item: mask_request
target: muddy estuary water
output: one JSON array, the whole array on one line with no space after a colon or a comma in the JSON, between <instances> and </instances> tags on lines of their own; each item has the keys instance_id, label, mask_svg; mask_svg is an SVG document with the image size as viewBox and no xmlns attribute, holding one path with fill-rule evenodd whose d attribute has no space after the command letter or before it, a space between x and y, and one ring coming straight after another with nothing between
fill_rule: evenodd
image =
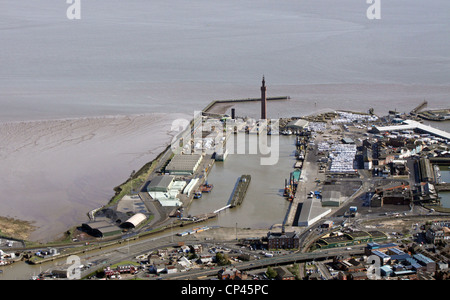
<instances>
[{"instance_id":1,"label":"muddy estuary water","mask_svg":"<svg viewBox=\"0 0 450 300\"><path fill-rule=\"evenodd\" d=\"M267 228L273 225L282 223L289 207L289 203L283 195L284 181L294 169L295 159L295 136L287 136L279 135L279 158L277 163L273 165L261 165L261 154L230 154L224 162L216 162L208 176L208 182L215 186L211 193L204 193L202 198L193 200L188 213L194 216L210 212L223 207L228 204L234 188L240 176L246 174L251 175L251 181L245 199L240 206L222 211L212 224L229 227L231 226L259 228ZM257 139L257 135L247 135L250 141Z\"/></svg>"},{"instance_id":2,"label":"muddy estuary water","mask_svg":"<svg viewBox=\"0 0 450 300\"><path fill-rule=\"evenodd\" d=\"M35 241L50 241L68 229L85 221L87 212L106 204L114 193L113 188L127 179L130 173L153 159L171 140L169 133L174 114L193 116L193 110L201 110L212 100L249 98L258 97L261 77L266 76L267 96L291 96L290 102L269 103L268 117L301 116L334 109L363 111L373 108L381 116L391 109L407 113L426 98L430 108L446 108L449 97L449 1L437 0L425 4L411 1L383 1L381 20L369 20L365 14L369 6L365 1L342 0L338 4L329 0L303 1L266 1L234 0L228 1L134 0L130 1L110 0L81 1L81 20L67 19L68 4L64 1L2 0L0 15L0 106L0 169L1 215L32 222L36 229L28 239ZM227 159L221 172L218 163L210 176L216 187L209 202L204 197L201 206L222 207L231 193L233 184L245 170L231 167L249 165L249 172L256 172L257 167L251 155ZM261 212L256 199L266 191L268 198L276 198L291 164L280 159L279 165L265 168L266 175L256 173L241 211L269 217ZM259 110L248 104L242 104L236 114L257 117ZM236 211L229 223L246 223L249 218ZM261 224L281 222L285 210L283 206L279 214ZM280 201L269 199L271 205L287 205L280 196ZM217 176L224 176L223 187ZM201 211L194 202L191 209Z\"/></svg>"}]
</instances>

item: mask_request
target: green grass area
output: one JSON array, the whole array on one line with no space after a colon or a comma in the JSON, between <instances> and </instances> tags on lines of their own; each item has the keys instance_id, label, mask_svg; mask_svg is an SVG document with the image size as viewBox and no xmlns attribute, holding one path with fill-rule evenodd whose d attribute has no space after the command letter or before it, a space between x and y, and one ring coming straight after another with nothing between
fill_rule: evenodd
<instances>
[{"instance_id":1,"label":"green grass area","mask_svg":"<svg viewBox=\"0 0 450 300\"><path fill-rule=\"evenodd\" d=\"M139 263L127 260L123 261L122 261L113 265L111 265L111 269L113 269L119 266L126 265L132 265L138 267L141 265Z\"/></svg>"},{"instance_id":2,"label":"green grass area","mask_svg":"<svg viewBox=\"0 0 450 300\"><path fill-rule=\"evenodd\" d=\"M132 189L135 193L139 191L142 186L146 181L151 174L155 169L161 158L166 152L170 146L158 155L154 160L144 165L141 169L136 172L133 172L127 180L122 184L114 188L115 194L111 199L106 207L115 204L127 194L131 194Z\"/></svg>"}]
</instances>

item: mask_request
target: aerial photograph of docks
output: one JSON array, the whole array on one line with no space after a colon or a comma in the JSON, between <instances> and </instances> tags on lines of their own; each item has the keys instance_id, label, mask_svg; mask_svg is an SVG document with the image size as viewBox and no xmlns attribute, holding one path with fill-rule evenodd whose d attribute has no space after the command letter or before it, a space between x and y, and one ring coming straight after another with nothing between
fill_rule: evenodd
<instances>
[{"instance_id":1,"label":"aerial photograph of docks","mask_svg":"<svg viewBox=\"0 0 450 300\"><path fill-rule=\"evenodd\" d=\"M241 87L237 82L221 83L223 90L215 96L215 86L197 78L182 80L194 67L171 65L180 77L172 82L155 82L153 87L129 86L127 82L138 82L140 77L126 68L140 70L140 60L153 67L171 51L167 48L161 52L135 53L136 61L121 60L119 69L130 76L111 91L118 103L80 100L87 107L98 105L107 111L104 115L71 115L58 111L58 100L48 100L56 114L46 120L44 108L34 110L38 119L8 119L0 114L0 155L5 181L1 183L3 212L0 218L0 280L35 280L182 281L173 295L275 295L269 284L274 281L369 280L448 280L450 276L450 90L445 84L420 83L434 93L428 97L414 85L377 82L373 89L364 83L308 83L299 90L294 83L280 84L283 79L272 65L232 73L240 78L250 76ZM93 87L80 79L77 97L102 95L102 84L114 86L106 71ZM293 19L286 3L272 13L273 6L265 3L263 13L248 16L251 26L280 14ZM122 87L126 92L140 90L137 99L153 88L161 100L155 100L150 96L131 105L119 103ZM81 0L82 19L66 22L92 23L106 32L103 22L116 22L95 11L101 21L88 19L90 11L86 0ZM346 1L348 18L361 14L368 29L377 21L369 18L368 4L354 7ZM321 10L328 23L321 29L332 34L335 25L348 35L354 24L337 21ZM12 90L0 94L0 99L23 97L13 88L17 83L0 71L0 79ZM212 0L198 21L214 27L226 21L209 19L207 11L222 6ZM219 290L202 288L201 282L210 287L219 282L232 280L241 283ZM164 89L180 84L179 99L171 103ZM96 56L97 61L112 61L133 52L120 47L120 54L112 57ZM239 32L252 40L252 30L245 31L246 25L236 11ZM41 89L30 83L23 95L31 88L27 105L33 105L33 92ZM448 51L438 75L450 72ZM171 33L175 25L162 19L155 22ZM261 46L257 37L252 44L234 48L232 52ZM391 63L412 77L408 63ZM380 24L392 22L388 4ZM191 53L209 54L194 46L186 44ZM140 25L124 15L124 22L137 29ZM135 8L148 5L139 0L128 8L136 13ZM189 19L190 30L200 30L195 19ZM47 92L45 87L40 92L62 98L58 91ZM433 63L442 57L429 55L425 61ZM111 7L118 14L122 4L115 3ZM307 69L297 80L307 82ZM45 76L35 84L49 84ZM124 42L132 31L119 36ZM21 7L9 1L16 13ZM343 72L343 82L353 76ZM292 56L279 62L288 65ZM450 49L448 41L437 43ZM157 38L167 42L163 32ZM305 12L304 18L317 18ZM216 29L205 27L205 34ZM27 27L11 16L13 22ZM69 104L67 112L76 110ZM165 115L164 108L174 111ZM167 76L158 68L159 76Z\"/></svg>"},{"instance_id":2,"label":"aerial photograph of docks","mask_svg":"<svg viewBox=\"0 0 450 300\"><path fill-rule=\"evenodd\" d=\"M90 220L76 227L70 234L71 242L38 246L11 239L2 239L1 263L12 268L19 260L35 266L53 266L31 278L36 279L55 279L70 278L66 259L74 255L80 257L80 278L87 279L259 279L302 280L427 279L447 279L450 248L447 243L450 236L450 133L424 124L422 116L426 101L405 114L392 111L386 116L378 117L370 112L334 111L300 118L264 119L268 101L282 101L289 105L289 96L266 98L265 82L263 77L260 99L214 101L192 121L156 159L135 173L122 185L116 188L116 195L107 205L89 213ZM257 163L249 169L242 160L248 160L252 153L238 153L237 146L240 139L249 148L258 144L264 136L265 143L283 147L288 156L280 154L278 160L284 160L282 173L276 170L276 177L270 179L275 186L275 194L285 202L278 207L279 211L270 211L276 217L269 221L270 227L248 225L242 216L250 216L254 207L246 204L254 190L264 188L257 183L270 174L260 174L261 165ZM244 102L252 102L257 108L261 107L261 118L257 120L237 116L238 108L232 108L230 113L211 113L215 105L231 103L237 106ZM379 272L370 273L369 256L379 259ZM256 205L267 207L265 199L258 199ZM229 161L234 176L226 175ZM57 260L66 263L52 265Z\"/></svg>"}]
</instances>

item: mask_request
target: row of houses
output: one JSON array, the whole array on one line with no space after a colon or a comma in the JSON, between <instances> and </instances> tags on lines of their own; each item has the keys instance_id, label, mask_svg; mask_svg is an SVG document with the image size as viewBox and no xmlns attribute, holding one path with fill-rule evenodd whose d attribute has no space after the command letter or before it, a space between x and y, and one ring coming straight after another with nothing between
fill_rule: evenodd
<instances>
[{"instance_id":1,"label":"row of houses","mask_svg":"<svg viewBox=\"0 0 450 300\"><path fill-rule=\"evenodd\" d=\"M157 274L161 273L168 274L188 271L195 268L212 265L216 263L216 253L220 251L220 249L204 249L203 244L195 244L191 245L182 245L175 248L161 249L156 252L149 255L141 262L148 264L148 270L150 273Z\"/></svg>"},{"instance_id":2,"label":"row of houses","mask_svg":"<svg viewBox=\"0 0 450 300\"><path fill-rule=\"evenodd\" d=\"M432 225L427 229L426 234L426 238L428 242L435 244L439 242L445 242L450 240L450 222L446 221L436 221L432 223Z\"/></svg>"}]
</instances>

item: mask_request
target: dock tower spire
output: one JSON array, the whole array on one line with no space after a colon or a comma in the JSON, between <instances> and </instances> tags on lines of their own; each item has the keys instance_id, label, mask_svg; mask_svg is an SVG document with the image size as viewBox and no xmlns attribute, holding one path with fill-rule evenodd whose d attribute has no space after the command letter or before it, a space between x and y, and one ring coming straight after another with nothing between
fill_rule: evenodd
<instances>
[{"instance_id":1,"label":"dock tower spire","mask_svg":"<svg viewBox=\"0 0 450 300\"><path fill-rule=\"evenodd\" d=\"M261 119L263 120L267 119L267 110L266 102L267 104L266 92L265 79L263 74L261 90Z\"/></svg>"}]
</instances>

